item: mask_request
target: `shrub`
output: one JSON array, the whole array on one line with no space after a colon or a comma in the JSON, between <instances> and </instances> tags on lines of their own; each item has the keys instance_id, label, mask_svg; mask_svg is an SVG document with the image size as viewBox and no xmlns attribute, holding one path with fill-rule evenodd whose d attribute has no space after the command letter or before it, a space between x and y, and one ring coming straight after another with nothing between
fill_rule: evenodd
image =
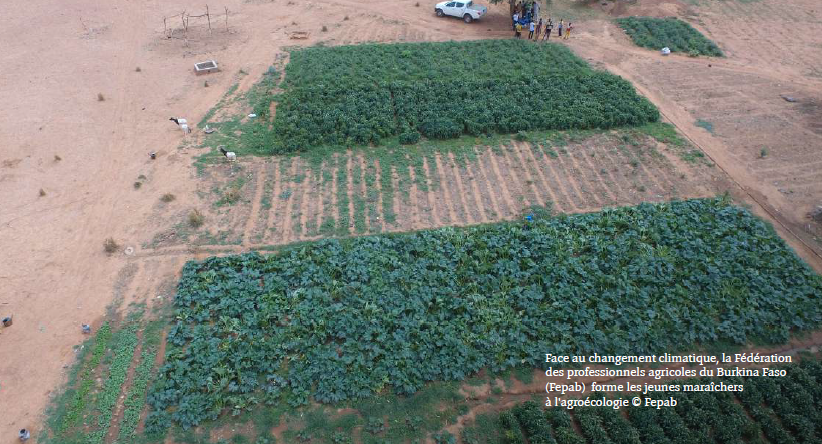
<instances>
[{"instance_id":1,"label":"shrub","mask_svg":"<svg viewBox=\"0 0 822 444\"><path fill-rule=\"evenodd\" d=\"M103 94L102 93L98 93L97 98L98 101L105 101L105 98Z\"/></svg>"},{"instance_id":2,"label":"shrub","mask_svg":"<svg viewBox=\"0 0 822 444\"><path fill-rule=\"evenodd\" d=\"M135 182L134 182L133 186L135 190L141 188L142 184L141 182L137 181Z\"/></svg>"},{"instance_id":3,"label":"shrub","mask_svg":"<svg viewBox=\"0 0 822 444\"><path fill-rule=\"evenodd\" d=\"M120 246L113 238L109 237L104 242L104 250L107 254L111 254L119 250Z\"/></svg>"},{"instance_id":4,"label":"shrub","mask_svg":"<svg viewBox=\"0 0 822 444\"><path fill-rule=\"evenodd\" d=\"M165 193L167 194L163 194L160 199L163 202L168 203L173 201L177 198L176 197L175 195L170 193Z\"/></svg>"},{"instance_id":5,"label":"shrub","mask_svg":"<svg viewBox=\"0 0 822 444\"><path fill-rule=\"evenodd\" d=\"M525 142L530 140L529 136L526 132L522 131L518 131L515 136L515 139L518 141Z\"/></svg>"},{"instance_id":6,"label":"shrub","mask_svg":"<svg viewBox=\"0 0 822 444\"><path fill-rule=\"evenodd\" d=\"M327 32L328 30L327 26L325 25L323 25L321 29L322 32Z\"/></svg>"},{"instance_id":7,"label":"shrub","mask_svg":"<svg viewBox=\"0 0 822 444\"><path fill-rule=\"evenodd\" d=\"M203 214L197 209L190 210L188 217L188 222L190 226L194 228L198 228L203 225L205 219Z\"/></svg>"},{"instance_id":8,"label":"shrub","mask_svg":"<svg viewBox=\"0 0 822 444\"><path fill-rule=\"evenodd\" d=\"M46 195L46 193L42 187L39 191L39 196L42 197Z\"/></svg>"}]
</instances>

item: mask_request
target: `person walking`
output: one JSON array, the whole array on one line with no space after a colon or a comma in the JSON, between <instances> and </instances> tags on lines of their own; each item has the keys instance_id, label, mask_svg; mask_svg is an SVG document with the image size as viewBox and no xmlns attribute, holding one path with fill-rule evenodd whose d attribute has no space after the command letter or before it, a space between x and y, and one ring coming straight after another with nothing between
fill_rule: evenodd
<instances>
[{"instance_id":1,"label":"person walking","mask_svg":"<svg viewBox=\"0 0 822 444\"><path fill-rule=\"evenodd\" d=\"M561 19L558 25L558 37L561 38L563 37L563 20Z\"/></svg>"},{"instance_id":2,"label":"person walking","mask_svg":"<svg viewBox=\"0 0 822 444\"><path fill-rule=\"evenodd\" d=\"M522 28L522 24L518 22L517 21L516 28L515 37L518 39L522 38L521 37Z\"/></svg>"},{"instance_id":3,"label":"person walking","mask_svg":"<svg viewBox=\"0 0 822 444\"><path fill-rule=\"evenodd\" d=\"M534 39L535 41L539 41L539 37L542 30L543 25L543 21L541 17L536 27L536 30Z\"/></svg>"},{"instance_id":4,"label":"person walking","mask_svg":"<svg viewBox=\"0 0 822 444\"><path fill-rule=\"evenodd\" d=\"M519 16L517 12L514 12L513 16L512 17L512 30L516 31L516 27Z\"/></svg>"},{"instance_id":5,"label":"person walking","mask_svg":"<svg viewBox=\"0 0 822 444\"><path fill-rule=\"evenodd\" d=\"M572 24L570 21L566 27L566 31L565 34L564 39L568 40L572 29Z\"/></svg>"},{"instance_id":6,"label":"person walking","mask_svg":"<svg viewBox=\"0 0 822 444\"><path fill-rule=\"evenodd\" d=\"M543 41L548 41L553 30L553 23L551 18L549 17L547 24L546 22L545 32L543 37Z\"/></svg>"},{"instance_id":7,"label":"person walking","mask_svg":"<svg viewBox=\"0 0 822 444\"><path fill-rule=\"evenodd\" d=\"M535 29L535 24L532 20L529 24L529 35L528 39L531 40L532 40L534 35Z\"/></svg>"}]
</instances>

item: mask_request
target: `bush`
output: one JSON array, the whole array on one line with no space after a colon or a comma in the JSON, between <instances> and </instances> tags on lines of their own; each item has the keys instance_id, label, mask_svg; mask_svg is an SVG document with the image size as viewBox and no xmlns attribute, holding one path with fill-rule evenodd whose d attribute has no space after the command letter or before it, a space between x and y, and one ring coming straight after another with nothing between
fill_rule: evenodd
<instances>
[{"instance_id":1,"label":"bush","mask_svg":"<svg viewBox=\"0 0 822 444\"><path fill-rule=\"evenodd\" d=\"M104 249L105 253L109 254L113 254L114 253L120 249L120 246L113 238L109 237L104 242Z\"/></svg>"},{"instance_id":2,"label":"bush","mask_svg":"<svg viewBox=\"0 0 822 444\"><path fill-rule=\"evenodd\" d=\"M530 140L529 136L526 132L522 131L518 131L515 136L515 139L518 141L525 142Z\"/></svg>"},{"instance_id":3,"label":"bush","mask_svg":"<svg viewBox=\"0 0 822 444\"><path fill-rule=\"evenodd\" d=\"M188 217L188 222L190 226L194 228L198 228L203 225L205 219L203 214L197 209L190 210Z\"/></svg>"},{"instance_id":4,"label":"bush","mask_svg":"<svg viewBox=\"0 0 822 444\"><path fill-rule=\"evenodd\" d=\"M163 194L160 199L163 202L168 203L174 201L176 198L176 196L170 193L165 193L167 194Z\"/></svg>"},{"instance_id":5,"label":"bush","mask_svg":"<svg viewBox=\"0 0 822 444\"><path fill-rule=\"evenodd\" d=\"M420 133L416 131L407 131L400 134L399 139L399 143L405 145L409 145L416 144L420 139Z\"/></svg>"}]
</instances>

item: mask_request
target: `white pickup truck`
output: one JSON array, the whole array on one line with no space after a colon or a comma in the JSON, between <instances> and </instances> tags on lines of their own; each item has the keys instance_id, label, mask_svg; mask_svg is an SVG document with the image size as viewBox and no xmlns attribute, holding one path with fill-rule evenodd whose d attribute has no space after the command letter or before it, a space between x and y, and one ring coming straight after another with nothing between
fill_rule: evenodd
<instances>
[{"instance_id":1,"label":"white pickup truck","mask_svg":"<svg viewBox=\"0 0 822 444\"><path fill-rule=\"evenodd\" d=\"M435 7L435 12L438 17L448 16L461 17L466 23L470 23L474 20L478 19L487 13L487 8L484 6L475 6L471 0L461 0L459 1L449 1L438 3Z\"/></svg>"}]
</instances>

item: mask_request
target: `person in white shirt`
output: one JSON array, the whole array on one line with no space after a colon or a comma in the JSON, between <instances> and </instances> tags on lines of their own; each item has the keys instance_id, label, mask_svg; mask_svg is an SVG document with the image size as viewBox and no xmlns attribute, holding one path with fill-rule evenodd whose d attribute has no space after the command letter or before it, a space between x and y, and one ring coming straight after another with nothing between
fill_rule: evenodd
<instances>
[{"instance_id":1,"label":"person in white shirt","mask_svg":"<svg viewBox=\"0 0 822 444\"><path fill-rule=\"evenodd\" d=\"M529 27L529 39L530 41L533 37L535 29L536 24L532 21L531 20Z\"/></svg>"},{"instance_id":2,"label":"person in white shirt","mask_svg":"<svg viewBox=\"0 0 822 444\"><path fill-rule=\"evenodd\" d=\"M513 15L512 20L512 29L515 30L516 30L516 24L518 20L519 16L518 13L515 12Z\"/></svg>"}]
</instances>

